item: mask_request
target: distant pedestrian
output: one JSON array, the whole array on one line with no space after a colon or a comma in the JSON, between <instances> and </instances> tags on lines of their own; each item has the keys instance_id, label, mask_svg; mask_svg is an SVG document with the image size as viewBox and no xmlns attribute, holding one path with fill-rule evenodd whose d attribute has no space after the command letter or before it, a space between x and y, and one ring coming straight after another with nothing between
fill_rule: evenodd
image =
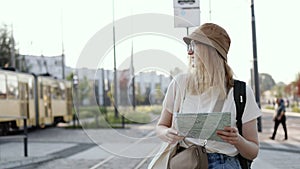
<instances>
[{"instance_id":1,"label":"distant pedestrian","mask_svg":"<svg viewBox=\"0 0 300 169\"><path fill-rule=\"evenodd\" d=\"M290 103L288 98L286 101L286 107L289 108Z\"/></svg>"},{"instance_id":2,"label":"distant pedestrian","mask_svg":"<svg viewBox=\"0 0 300 169\"><path fill-rule=\"evenodd\" d=\"M285 134L285 136L284 140L287 140L288 138L286 124L286 120L285 111L286 113L284 101L285 100L281 99L278 102L278 107L275 115L273 119L275 123L274 126L274 130L272 136L271 135L270 139L274 140L276 135L277 130L280 123L282 124Z\"/></svg>"}]
</instances>

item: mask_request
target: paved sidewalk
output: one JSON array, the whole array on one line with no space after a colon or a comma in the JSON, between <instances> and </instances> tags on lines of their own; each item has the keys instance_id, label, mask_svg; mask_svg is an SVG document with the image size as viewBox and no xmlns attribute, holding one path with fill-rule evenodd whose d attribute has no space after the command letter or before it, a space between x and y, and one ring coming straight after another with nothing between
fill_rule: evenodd
<instances>
[{"instance_id":1,"label":"paved sidewalk","mask_svg":"<svg viewBox=\"0 0 300 169\"><path fill-rule=\"evenodd\" d=\"M132 144L138 140L144 137L152 131L153 132L154 126L135 125L127 129L120 129L80 130L76 130L56 128L49 128L45 130L36 131L29 134L28 157L23 157L23 143L21 140L17 140L5 142L0 142L0 168L21 168L24 166L35 163L40 163L57 159L65 159L77 161L76 167L80 168L91 168L92 165L99 163L99 159L105 159L111 156L117 150ZM270 119L272 111L264 110L264 114L262 118L263 122L263 132L259 133L260 147L260 151L258 157L253 163L253 169L287 169L299 168L300 164L300 137L299 133L300 125L300 118L298 118L298 114L288 113L288 116L295 115L299 123L295 124L288 124L289 140L285 141L282 141L283 135L282 129L279 127L275 141L268 138L272 132L273 128L273 123ZM154 138L153 140L146 142L137 146L139 150L147 151L146 154L148 153L160 145L160 142ZM121 167L120 164L108 164L112 166L104 168L117 168ZM86 165L82 164L81 159L86 159ZM101 145L107 149L103 151L99 145ZM119 134L117 140L115 134ZM60 167L55 165L51 168ZM119 138L122 135L126 137ZM129 152L134 154L135 152ZM144 155L143 153L140 157ZM64 161L65 163L69 161Z\"/></svg>"},{"instance_id":2,"label":"paved sidewalk","mask_svg":"<svg viewBox=\"0 0 300 169\"><path fill-rule=\"evenodd\" d=\"M45 130L41 130L29 133L28 148L28 157L24 157L24 149L22 140L9 140L5 142L0 142L0 168L18 168L35 163L40 163L58 159L66 158L74 161L78 160L85 159L92 164L99 162L99 159L104 159L109 157L112 155L125 156L146 156L143 154L130 151L120 151L125 147L129 147L137 141L141 140L150 133L153 135L154 126L132 125L126 125L126 129L87 129L89 130L79 129L48 128ZM139 149L143 149L146 151L151 151L157 143L152 143L138 144ZM78 168L86 168L79 165Z\"/></svg>"}]
</instances>

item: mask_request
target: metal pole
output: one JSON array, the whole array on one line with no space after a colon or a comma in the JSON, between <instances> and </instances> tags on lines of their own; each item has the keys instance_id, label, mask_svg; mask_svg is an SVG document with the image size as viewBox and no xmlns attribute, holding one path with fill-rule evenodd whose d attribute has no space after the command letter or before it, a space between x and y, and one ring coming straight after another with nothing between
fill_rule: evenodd
<instances>
[{"instance_id":1,"label":"metal pole","mask_svg":"<svg viewBox=\"0 0 300 169\"><path fill-rule=\"evenodd\" d=\"M252 33L253 51L253 60L254 76L255 92L255 96L257 104L259 108L261 107L260 102L260 93L259 82L259 78L257 62L257 53L256 36L256 28L255 23L254 6L254 0L251 0L251 7L252 25ZM262 132L261 116L257 120L258 131L261 132Z\"/></svg>"},{"instance_id":2,"label":"metal pole","mask_svg":"<svg viewBox=\"0 0 300 169\"><path fill-rule=\"evenodd\" d=\"M211 21L211 12L212 14L211 9L211 0L209 0L209 21Z\"/></svg>"},{"instance_id":3,"label":"metal pole","mask_svg":"<svg viewBox=\"0 0 300 169\"><path fill-rule=\"evenodd\" d=\"M187 37L189 34L189 27L186 27L187 33ZM187 51L189 51L189 45L187 45Z\"/></svg>"},{"instance_id":4,"label":"metal pole","mask_svg":"<svg viewBox=\"0 0 300 169\"><path fill-rule=\"evenodd\" d=\"M62 79L65 79L65 56L63 52L62 55Z\"/></svg>"},{"instance_id":5,"label":"metal pole","mask_svg":"<svg viewBox=\"0 0 300 169\"><path fill-rule=\"evenodd\" d=\"M24 117L23 121L24 123L24 156L27 157L28 155L28 138L27 123L27 117Z\"/></svg>"},{"instance_id":6,"label":"metal pole","mask_svg":"<svg viewBox=\"0 0 300 169\"><path fill-rule=\"evenodd\" d=\"M11 25L11 30L12 28L11 33L12 46L10 50L11 50L11 66L14 68L16 68L16 64L15 51L15 43L13 35L13 25Z\"/></svg>"},{"instance_id":7,"label":"metal pole","mask_svg":"<svg viewBox=\"0 0 300 169\"><path fill-rule=\"evenodd\" d=\"M62 61L62 79L65 79L65 61L64 48L63 33L63 18L62 9L61 12L61 34L62 48L62 59L61 57Z\"/></svg>"},{"instance_id":8,"label":"metal pole","mask_svg":"<svg viewBox=\"0 0 300 169\"><path fill-rule=\"evenodd\" d=\"M65 79L65 56L64 52L65 54L64 41L64 34L63 19L63 13L61 8L60 14L61 30L61 52L62 50L61 54L62 53L61 57L62 71L62 79Z\"/></svg>"},{"instance_id":9,"label":"metal pole","mask_svg":"<svg viewBox=\"0 0 300 169\"><path fill-rule=\"evenodd\" d=\"M187 35L189 35L189 27L186 27L187 31Z\"/></svg>"},{"instance_id":10,"label":"metal pole","mask_svg":"<svg viewBox=\"0 0 300 169\"><path fill-rule=\"evenodd\" d=\"M131 62L130 69L131 67L131 72L130 72L132 76L132 100L133 110L135 111L136 106L135 91L135 77L134 73L133 58L133 40L132 42L131 57Z\"/></svg>"},{"instance_id":11,"label":"metal pole","mask_svg":"<svg viewBox=\"0 0 300 169\"><path fill-rule=\"evenodd\" d=\"M133 92L132 90L133 94L132 98L133 100L133 109L135 112L136 104L135 91L135 77L133 77L132 80L132 86L133 90L132 88Z\"/></svg>"},{"instance_id":12,"label":"metal pole","mask_svg":"<svg viewBox=\"0 0 300 169\"><path fill-rule=\"evenodd\" d=\"M104 69L101 69L102 83L102 94L103 92L102 97L103 104L104 108L106 106L106 102L105 99L106 101L106 97L105 82L105 78ZM99 101L100 103L100 98Z\"/></svg>"},{"instance_id":13,"label":"metal pole","mask_svg":"<svg viewBox=\"0 0 300 169\"><path fill-rule=\"evenodd\" d=\"M78 90L79 80L78 76L77 71L73 74L73 84L76 101L75 99L75 111L74 116L77 120L78 127L80 125L79 122L79 105Z\"/></svg>"},{"instance_id":14,"label":"metal pole","mask_svg":"<svg viewBox=\"0 0 300 169\"><path fill-rule=\"evenodd\" d=\"M76 97L76 103L77 117L77 122L78 126L80 126L79 117L79 111L80 113L79 108L79 104L78 91L78 83L75 87Z\"/></svg>"},{"instance_id":15,"label":"metal pole","mask_svg":"<svg viewBox=\"0 0 300 169\"><path fill-rule=\"evenodd\" d=\"M115 118L116 118L120 117L118 115L118 105L117 90L117 77L116 62L116 56L115 41L115 25L114 10L114 0L113 1L113 42L114 58L114 106Z\"/></svg>"}]
</instances>

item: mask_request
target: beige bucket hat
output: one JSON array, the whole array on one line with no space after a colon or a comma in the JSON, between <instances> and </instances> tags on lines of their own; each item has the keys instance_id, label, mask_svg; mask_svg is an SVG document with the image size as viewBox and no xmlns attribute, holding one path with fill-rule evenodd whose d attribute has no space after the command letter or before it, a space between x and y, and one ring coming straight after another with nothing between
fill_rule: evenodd
<instances>
[{"instance_id":1,"label":"beige bucket hat","mask_svg":"<svg viewBox=\"0 0 300 169\"><path fill-rule=\"evenodd\" d=\"M190 44L192 40L198 41L199 42L210 46L216 49L217 51L221 56L221 57L227 61L227 53L228 53L231 41L229 36L225 30L220 26L216 24L212 23L206 23L202 25L189 35L183 38L184 42L189 45Z\"/></svg>"}]
</instances>

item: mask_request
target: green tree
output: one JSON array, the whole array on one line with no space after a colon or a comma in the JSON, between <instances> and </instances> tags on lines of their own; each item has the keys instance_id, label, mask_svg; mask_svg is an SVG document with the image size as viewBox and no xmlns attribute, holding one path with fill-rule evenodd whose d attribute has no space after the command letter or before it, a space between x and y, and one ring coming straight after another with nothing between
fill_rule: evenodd
<instances>
[{"instance_id":1,"label":"green tree","mask_svg":"<svg viewBox=\"0 0 300 169\"><path fill-rule=\"evenodd\" d=\"M272 89L273 93L274 93L275 97L280 98L284 97L286 96L285 91L286 85L282 82L280 82L276 84Z\"/></svg>"},{"instance_id":2,"label":"green tree","mask_svg":"<svg viewBox=\"0 0 300 169\"><path fill-rule=\"evenodd\" d=\"M66 80L70 81L74 81L73 80L74 73L72 72L66 76Z\"/></svg>"},{"instance_id":3,"label":"green tree","mask_svg":"<svg viewBox=\"0 0 300 169\"><path fill-rule=\"evenodd\" d=\"M15 47L15 40L13 36L12 32L8 31L7 26L8 25L3 25L0 29L0 67L13 67L13 65L11 57L14 55L15 57L15 66L14 68L18 69L22 72L28 72L30 69L31 65L27 65L25 58L25 56L20 56L18 51Z\"/></svg>"},{"instance_id":4,"label":"green tree","mask_svg":"<svg viewBox=\"0 0 300 169\"><path fill-rule=\"evenodd\" d=\"M11 59L11 57L13 53L14 53L16 57L18 54L14 46L14 38L8 34L10 34L11 33L7 30L7 26L5 24L2 29L1 27L0 30L0 67L5 67L12 66Z\"/></svg>"},{"instance_id":5,"label":"green tree","mask_svg":"<svg viewBox=\"0 0 300 169\"><path fill-rule=\"evenodd\" d=\"M296 76L296 89L297 91L296 90L297 97L300 97L300 71Z\"/></svg>"}]
</instances>

